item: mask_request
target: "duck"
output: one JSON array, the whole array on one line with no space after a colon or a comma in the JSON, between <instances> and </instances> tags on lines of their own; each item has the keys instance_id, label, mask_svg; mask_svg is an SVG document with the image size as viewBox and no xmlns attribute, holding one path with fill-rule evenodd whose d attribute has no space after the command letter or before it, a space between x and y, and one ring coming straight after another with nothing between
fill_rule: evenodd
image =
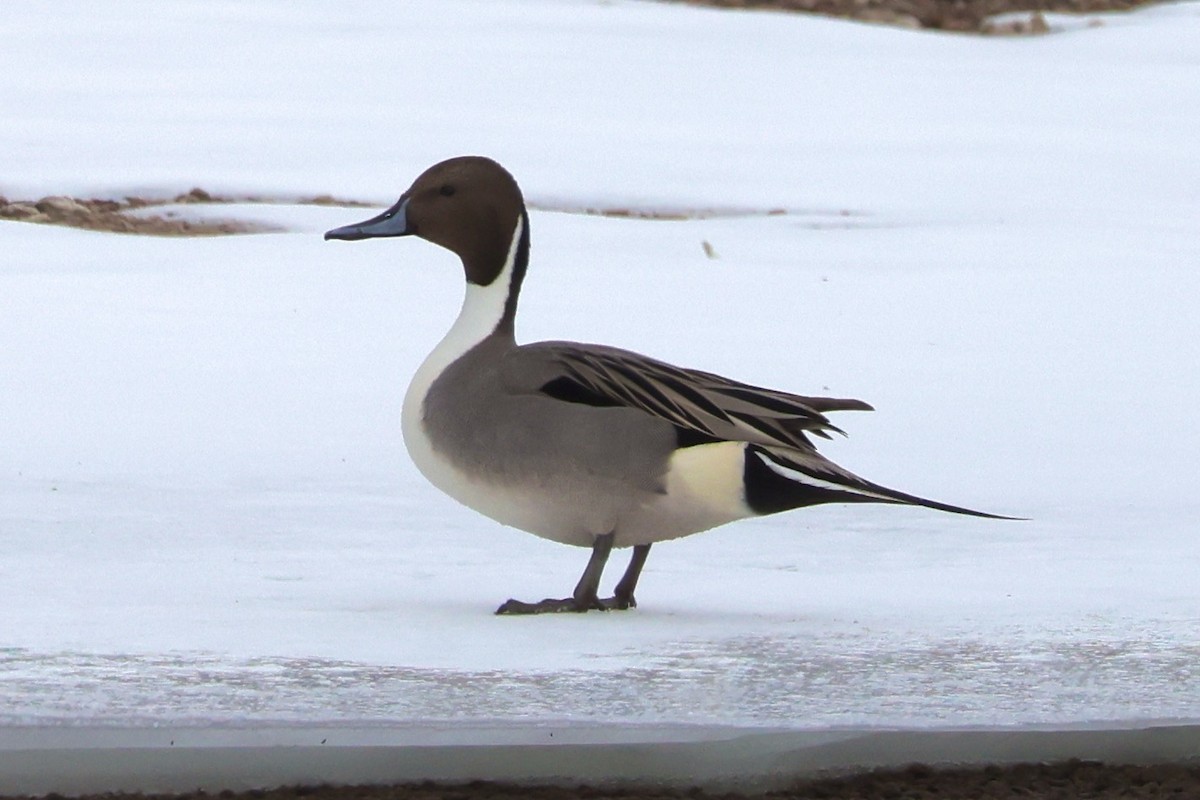
<instances>
[{"instance_id":1,"label":"duck","mask_svg":"<svg viewBox=\"0 0 1200 800\"><path fill-rule=\"evenodd\" d=\"M878 503L917 506L969 516L1000 519L1005 517L907 494L863 479L821 455L812 441L843 432L826 417L829 412L873 410L871 405L856 399L805 396L744 383L708 372L681 367L617 347L564 341L519 344L514 336L518 301L530 260L530 220L524 197L514 177L496 161L482 156L457 156L431 166L385 211L367 220L327 231L324 239L349 241L413 236L448 250L460 258L467 285L461 310L449 330L415 372L402 403L401 426L405 446L421 474L449 497L493 520L549 540L590 549L587 563L570 596L532 602L508 599L495 612L504 615L635 609L635 590L652 545L744 519L830 503ZM628 565L610 597L600 598L600 579L613 549L632 548Z\"/></svg>"}]
</instances>

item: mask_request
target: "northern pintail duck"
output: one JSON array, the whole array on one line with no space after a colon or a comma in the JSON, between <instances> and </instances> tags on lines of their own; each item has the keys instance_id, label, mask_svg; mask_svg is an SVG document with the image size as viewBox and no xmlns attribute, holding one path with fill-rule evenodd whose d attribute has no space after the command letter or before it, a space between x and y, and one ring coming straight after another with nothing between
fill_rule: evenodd
<instances>
[{"instance_id":1,"label":"northern pintail duck","mask_svg":"<svg viewBox=\"0 0 1200 800\"><path fill-rule=\"evenodd\" d=\"M554 541L590 548L591 557L571 597L530 603L508 599L496 613L530 613L633 608L635 588L651 544L700 532L739 519L831 502L901 503L983 517L992 515L913 496L864 480L819 455L809 438L840 431L824 415L831 411L872 409L860 400L802 396L741 383L710 373L678 367L639 354L607 346L553 341L518 346L513 332L518 298L529 260L531 230L523 196L514 178L496 162L482 157L458 157L431 166L387 211L366 221L328 231L324 239L354 240L415 235L459 255L467 281L464 304L452 328L418 369L404 398L401 427L408 451L424 476L452 498L497 521ZM612 597L601 600L598 591L602 571L613 548L633 547L632 558Z\"/></svg>"}]
</instances>

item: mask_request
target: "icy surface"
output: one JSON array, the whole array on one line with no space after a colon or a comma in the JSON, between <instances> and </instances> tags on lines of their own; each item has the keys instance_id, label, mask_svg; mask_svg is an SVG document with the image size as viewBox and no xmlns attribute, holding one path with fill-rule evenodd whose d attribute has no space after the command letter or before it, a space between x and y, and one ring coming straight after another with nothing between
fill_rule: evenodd
<instances>
[{"instance_id":1,"label":"icy surface","mask_svg":"<svg viewBox=\"0 0 1200 800\"><path fill-rule=\"evenodd\" d=\"M940 36L814 18L710 11L656 3L462 2L356 4L155 2L68 6L52 17L19 3L0 5L0 194L13 198L63 193L170 195L191 188L285 197L326 193L386 202L432 161L463 152L489 153L510 167L538 207L734 208L788 213L663 222L537 212L519 336L607 342L768 386L868 399L878 411L838 417L851 436L824 447L840 463L888 486L1031 520L1003 523L885 507L823 508L749 522L654 548L633 613L522 619L492 617L501 600L565 594L587 555L494 525L437 494L408 464L397 425L405 382L457 312L462 280L451 256L421 241L322 243L319 231L367 216L360 208L222 206L201 212L281 223L290 233L198 240L137 238L3 222L0 234L0 723L128 724L505 722L670 723L777 727L1005 725L1200 719L1200 314L1200 161L1200 3L1179 3L1106 19L1105 26L1027 40Z\"/></svg>"}]
</instances>

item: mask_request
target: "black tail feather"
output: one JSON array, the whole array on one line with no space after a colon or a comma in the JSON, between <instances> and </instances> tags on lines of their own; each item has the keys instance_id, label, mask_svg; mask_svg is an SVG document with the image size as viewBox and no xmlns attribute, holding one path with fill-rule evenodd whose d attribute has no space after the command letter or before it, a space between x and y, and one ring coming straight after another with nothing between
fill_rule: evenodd
<instances>
[{"instance_id":1,"label":"black tail feather","mask_svg":"<svg viewBox=\"0 0 1200 800\"><path fill-rule=\"evenodd\" d=\"M921 506L941 511L989 519L1019 520L1024 518L994 514L940 502L898 491L862 479L814 453L797 454L797 458L788 458L777 451L750 444L745 451L744 482L747 503L756 513L767 514L807 506L829 503L883 503Z\"/></svg>"}]
</instances>

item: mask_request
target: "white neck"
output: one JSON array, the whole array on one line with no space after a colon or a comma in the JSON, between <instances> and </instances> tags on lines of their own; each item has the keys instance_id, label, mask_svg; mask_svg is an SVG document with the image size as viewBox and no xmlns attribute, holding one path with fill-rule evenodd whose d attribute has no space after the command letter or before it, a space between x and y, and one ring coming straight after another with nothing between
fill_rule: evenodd
<instances>
[{"instance_id":1,"label":"white neck","mask_svg":"<svg viewBox=\"0 0 1200 800\"><path fill-rule=\"evenodd\" d=\"M524 221L519 217L501 273L486 287L467 282L463 304L456 320L445 336L424 361L415 374L405 398L405 416L418 409L433 382L448 366L494 332L503 317L509 296L518 248L523 231Z\"/></svg>"}]
</instances>

